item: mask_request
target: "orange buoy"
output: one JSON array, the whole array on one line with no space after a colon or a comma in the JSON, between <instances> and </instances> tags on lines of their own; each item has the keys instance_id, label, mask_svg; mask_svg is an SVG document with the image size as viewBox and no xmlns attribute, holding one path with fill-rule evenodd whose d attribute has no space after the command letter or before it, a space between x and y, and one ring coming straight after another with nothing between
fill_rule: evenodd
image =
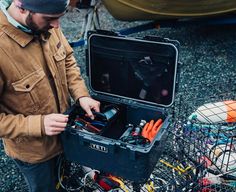
<instances>
[{"instance_id":1,"label":"orange buoy","mask_svg":"<svg viewBox=\"0 0 236 192\"><path fill-rule=\"evenodd\" d=\"M189 120L196 120L202 123L225 123L229 123L236 122L236 101L232 100L229 100L225 101L212 103L208 103L201 106L193 113L189 116Z\"/></svg>"}]
</instances>

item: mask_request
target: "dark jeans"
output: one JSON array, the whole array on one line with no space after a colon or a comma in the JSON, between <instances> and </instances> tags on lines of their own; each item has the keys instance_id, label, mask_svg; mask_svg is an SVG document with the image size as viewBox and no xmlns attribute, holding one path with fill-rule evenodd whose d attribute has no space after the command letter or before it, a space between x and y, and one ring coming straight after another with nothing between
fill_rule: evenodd
<instances>
[{"instance_id":1,"label":"dark jeans","mask_svg":"<svg viewBox=\"0 0 236 192\"><path fill-rule=\"evenodd\" d=\"M59 162L59 156L58 156L47 161L40 163L33 164L14 159L15 162L23 174L29 189L29 192L56 192L57 171Z\"/></svg>"}]
</instances>

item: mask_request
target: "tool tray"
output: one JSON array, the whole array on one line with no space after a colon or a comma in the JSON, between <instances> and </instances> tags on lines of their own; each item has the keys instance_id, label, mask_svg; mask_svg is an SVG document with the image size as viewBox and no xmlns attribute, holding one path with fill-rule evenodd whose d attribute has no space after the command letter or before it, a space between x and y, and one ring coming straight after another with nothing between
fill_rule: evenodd
<instances>
[{"instance_id":1,"label":"tool tray","mask_svg":"<svg viewBox=\"0 0 236 192\"><path fill-rule=\"evenodd\" d=\"M144 182L148 179L156 164L164 148L167 132L169 125L169 116L165 108L171 106L174 100L178 57L178 42L172 40L149 36L142 39L129 38L120 36L114 33L106 32L90 32L88 37L87 64L87 71L89 79L89 87L93 97L101 102L101 112L98 116L99 122L95 113L95 121L89 120L79 105L75 104L66 112L69 116L69 121L65 130L61 135L63 145L66 159L88 167L140 183ZM141 120L148 122L152 120L156 121L162 119L162 125L151 141L139 140L132 140L134 135L136 135L135 131L130 129L131 124L135 128L139 125ZM87 122L76 121L82 117ZM97 127L99 130L94 131L93 126ZM123 139L127 137L132 139Z\"/></svg>"}]
</instances>

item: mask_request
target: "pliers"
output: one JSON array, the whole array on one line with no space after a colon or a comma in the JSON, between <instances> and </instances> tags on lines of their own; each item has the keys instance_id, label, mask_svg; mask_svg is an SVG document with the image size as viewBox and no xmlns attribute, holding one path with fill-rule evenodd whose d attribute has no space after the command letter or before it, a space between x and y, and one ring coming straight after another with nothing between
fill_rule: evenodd
<instances>
[{"instance_id":1,"label":"pliers","mask_svg":"<svg viewBox=\"0 0 236 192\"><path fill-rule=\"evenodd\" d=\"M163 124L163 120L161 118L159 119L155 122L154 120L149 121L151 122L146 123L142 131L141 135L146 138L150 140L151 143L159 131Z\"/></svg>"}]
</instances>

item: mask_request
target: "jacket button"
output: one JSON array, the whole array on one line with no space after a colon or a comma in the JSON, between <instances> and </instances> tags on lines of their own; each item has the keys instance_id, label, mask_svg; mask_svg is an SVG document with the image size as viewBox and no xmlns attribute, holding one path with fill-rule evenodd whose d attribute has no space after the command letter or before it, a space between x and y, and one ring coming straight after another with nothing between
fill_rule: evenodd
<instances>
[{"instance_id":1,"label":"jacket button","mask_svg":"<svg viewBox=\"0 0 236 192\"><path fill-rule=\"evenodd\" d=\"M30 86L28 83L26 86L27 89L31 87Z\"/></svg>"}]
</instances>

